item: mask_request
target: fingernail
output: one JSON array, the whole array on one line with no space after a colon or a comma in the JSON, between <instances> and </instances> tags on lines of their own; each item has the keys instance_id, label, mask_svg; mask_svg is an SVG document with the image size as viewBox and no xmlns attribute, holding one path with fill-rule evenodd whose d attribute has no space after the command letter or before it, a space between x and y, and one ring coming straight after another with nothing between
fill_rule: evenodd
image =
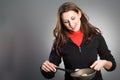
<instances>
[{"instance_id":1,"label":"fingernail","mask_svg":"<svg viewBox=\"0 0 120 80\"><path fill-rule=\"evenodd\" d=\"M54 68L54 72L56 72L56 68Z\"/></svg>"}]
</instances>

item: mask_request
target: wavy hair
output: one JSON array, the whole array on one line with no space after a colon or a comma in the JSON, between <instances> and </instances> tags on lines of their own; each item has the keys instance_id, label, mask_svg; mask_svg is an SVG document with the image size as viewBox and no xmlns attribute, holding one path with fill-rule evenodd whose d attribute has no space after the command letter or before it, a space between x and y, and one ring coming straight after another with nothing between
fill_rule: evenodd
<instances>
[{"instance_id":1,"label":"wavy hair","mask_svg":"<svg viewBox=\"0 0 120 80\"><path fill-rule=\"evenodd\" d=\"M66 2L64 3L59 7L57 15L57 21L56 26L53 31L53 34L55 38L53 46L53 50L54 48L56 50L58 54L62 52L62 48L63 46L66 42L68 38L67 34L70 32L65 26L62 21L62 18L61 17L64 12L67 12L71 10L75 11L77 14L80 10L81 14L81 20L80 18L81 22L81 26L80 29L84 34L84 38L87 40L91 40L92 36L96 34L101 34L101 32L98 28L94 26L90 23L89 23L87 15L74 3L70 2Z\"/></svg>"}]
</instances>

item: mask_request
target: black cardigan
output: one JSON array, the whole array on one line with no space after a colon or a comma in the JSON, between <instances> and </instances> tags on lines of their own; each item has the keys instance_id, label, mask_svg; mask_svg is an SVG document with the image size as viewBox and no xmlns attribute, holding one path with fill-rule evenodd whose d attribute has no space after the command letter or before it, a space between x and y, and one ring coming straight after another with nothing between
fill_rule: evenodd
<instances>
[{"instance_id":1,"label":"black cardigan","mask_svg":"<svg viewBox=\"0 0 120 80\"><path fill-rule=\"evenodd\" d=\"M56 50L51 50L50 56L49 57L49 61L57 65L58 67L61 62L61 59L63 59L64 64L65 68L70 69L85 68L89 68L96 59L97 61L97 59L99 55L100 59L104 59L112 62L112 66L109 70L105 69L108 71L112 71L116 68L116 64L115 60L107 46L103 36L101 35L96 35L91 39L93 40L88 41L84 40L86 39L84 38L80 47L79 47L75 44L74 44L69 38L67 42L63 47L63 51L60 55L56 55L58 54L54 51ZM49 79L54 77L55 75L55 73L53 72L44 72L42 69L41 72L45 78L49 78ZM103 80L102 78L101 71L97 71L97 72L93 80ZM70 74L66 72L65 75L65 80L74 80L70 75Z\"/></svg>"}]
</instances>

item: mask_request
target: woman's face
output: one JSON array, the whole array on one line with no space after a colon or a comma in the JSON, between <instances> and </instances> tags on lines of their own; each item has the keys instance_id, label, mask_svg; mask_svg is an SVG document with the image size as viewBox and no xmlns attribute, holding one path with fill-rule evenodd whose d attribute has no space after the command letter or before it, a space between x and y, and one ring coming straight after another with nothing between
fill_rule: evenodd
<instances>
[{"instance_id":1,"label":"woman's face","mask_svg":"<svg viewBox=\"0 0 120 80\"><path fill-rule=\"evenodd\" d=\"M62 15L62 19L63 23L66 27L68 29L71 31L77 32L76 31L80 30L81 22L80 17L81 19L81 12L79 11L78 13L72 10L71 10L67 12L64 12Z\"/></svg>"}]
</instances>

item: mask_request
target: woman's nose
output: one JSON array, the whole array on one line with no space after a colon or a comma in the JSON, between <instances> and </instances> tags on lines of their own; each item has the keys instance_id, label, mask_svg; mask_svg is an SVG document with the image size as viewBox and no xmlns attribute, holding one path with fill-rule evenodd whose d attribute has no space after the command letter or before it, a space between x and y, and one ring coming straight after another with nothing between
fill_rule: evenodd
<instances>
[{"instance_id":1,"label":"woman's nose","mask_svg":"<svg viewBox=\"0 0 120 80\"><path fill-rule=\"evenodd\" d=\"M69 21L69 25L72 29L73 27L73 22L71 21Z\"/></svg>"}]
</instances>

